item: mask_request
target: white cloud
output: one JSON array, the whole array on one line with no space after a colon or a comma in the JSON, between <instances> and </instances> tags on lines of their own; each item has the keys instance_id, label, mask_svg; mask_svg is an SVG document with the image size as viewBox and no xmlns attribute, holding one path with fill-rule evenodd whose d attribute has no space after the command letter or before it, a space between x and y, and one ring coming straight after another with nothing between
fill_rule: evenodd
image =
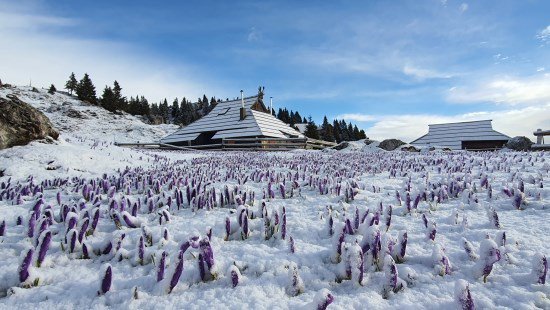
<instances>
[{"instance_id":1,"label":"white cloud","mask_svg":"<svg viewBox=\"0 0 550 310\"><path fill-rule=\"evenodd\" d=\"M373 121L377 119L378 118L372 115L363 114L355 113L350 113L348 114L343 114L336 117L338 119L342 119L355 121L360 122L368 122Z\"/></svg>"},{"instance_id":2,"label":"white cloud","mask_svg":"<svg viewBox=\"0 0 550 310\"><path fill-rule=\"evenodd\" d=\"M249 32L247 38L248 42L253 42L261 40L262 36L261 32L256 29L256 27L252 27Z\"/></svg>"},{"instance_id":3,"label":"white cloud","mask_svg":"<svg viewBox=\"0 0 550 310\"><path fill-rule=\"evenodd\" d=\"M516 136L520 135L525 136L533 140L534 138L532 132L538 128L546 128L550 122L550 115L548 112L550 108L550 104L543 106L528 107L521 109L517 109L498 111L486 111L455 115L450 116L429 114L407 115L380 115L344 114L336 117L348 120L362 121L363 119L370 122L374 122L372 126L368 127L363 126L368 137L373 139L380 140L391 138L397 138L406 142L410 142L419 137L427 133L429 124L467 121L489 119L493 119L493 128L498 131L510 136Z\"/></svg>"},{"instance_id":4,"label":"white cloud","mask_svg":"<svg viewBox=\"0 0 550 310\"><path fill-rule=\"evenodd\" d=\"M467 103L490 102L497 104L519 105L520 104L547 104L550 100L550 74L540 74L535 76L524 78L504 77L496 78L492 80L479 82L472 86L455 87L448 92L447 98L450 102L461 103Z\"/></svg>"},{"instance_id":5,"label":"white cloud","mask_svg":"<svg viewBox=\"0 0 550 310\"><path fill-rule=\"evenodd\" d=\"M204 93L226 96L219 89L201 79L198 69L184 64L170 63L160 60L153 55L140 52L140 48L134 45L103 40L77 38L64 35L64 30L73 30L69 27L82 26L78 20L63 18L35 13L20 13L3 8L0 12L0 75L3 82L19 85L27 85L31 79L33 85L39 87L48 87L52 82L59 89L63 88L68 77L73 70L79 79L87 71L96 87L96 92L100 96L105 85L111 85L116 78L121 85L126 96L143 95L154 103L166 97L170 98L186 96L190 98L197 98Z\"/></svg>"},{"instance_id":6,"label":"white cloud","mask_svg":"<svg viewBox=\"0 0 550 310\"><path fill-rule=\"evenodd\" d=\"M544 42L550 41L550 25L549 25L538 33L537 36L538 39Z\"/></svg>"},{"instance_id":7,"label":"white cloud","mask_svg":"<svg viewBox=\"0 0 550 310\"><path fill-rule=\"evenodd\" d=\"M459 7L459 11L462 13L466 12L468 10L469 6L467 3L462 3Z\"/></svg>"},{"instance_id":8,"label":"white cloud","mask_svg":"<svg viewBox=\"0 0 550 310\"><path fill-rule=\"evenodd\" d=\"M421 80L428 79L447 79L452 77L452 75L439 72L427 69L419 68L408 64L403 67L403 73L406 75L414 77L417 79Z\"/></svg>"}]
</instances>

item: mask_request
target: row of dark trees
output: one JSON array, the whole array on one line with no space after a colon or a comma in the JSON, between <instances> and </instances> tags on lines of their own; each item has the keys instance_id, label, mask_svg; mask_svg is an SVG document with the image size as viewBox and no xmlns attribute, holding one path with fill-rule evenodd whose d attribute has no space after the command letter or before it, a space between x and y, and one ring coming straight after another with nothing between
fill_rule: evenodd
<instances>
[{"instance_id":1,"label":"row of dark trees","mask_svg":"<svg viewBox=\"0 0 550 310\"><path fill-rule=\"evenodd\" d=\"M169 107L167 99L157 103L149 104L148 100L143 96L137 95L128 99L121 94L122 89L116 79L112 86L106 86L101 97L97 97L95 88L87 72L78 82L73 72L64 86L72 94L76 94L79 99L95 105L99 105L112 112L119 111L123 111L133 115L140 115L146 117L151 121L155 123L171 123L185 126L205 115L211 111L218 102L213 96L209 101L205 95L195 103L188 100L184 97L180 102L177 97Z\"/></svg>"},{"instance_id":2,"label":"row of dark trees","mask_svg":"<svg viewBox=\"0 0 550 310\"><path fill-rule=\"evenodd\" d=\"M327 141L333 141L339 143L343 141L354 141L367 138L363 129L359 130L357 126L350 123L346 123L345 120L340 120L334 119L332 125L328 120L325 115L322 124L319 128L309 116L304 135L305 134L308 137L314 139L319 139Z\"/></svg>"},{"instance_id":3,"label":"row of dark trees","mask_svg":"<svg viewBox=\"0 0 550 310\"><path fill-rule=\"evenodd\" d=\"M112 87L106 86L101 97L97 97L95 88L87 72L78 82L73 72L64 86L71 94L75 94L79 99L95 105L99 105L112 112L123 111L133 115L140 115L146 117L153 123L170 123L185 126L199 119L210 112L220 101L213 97L209 99L205 94L195 104L184 97L180 100L176 97L170 106L166 98L158 103L150 104L144 96L137 95L128 99L122 95L122 88L115 79ZM356 126L341 120L335 119L331 125L325 115L321 127L317 126L312 119L301 116L299 112L280 108L277 113L272 109L272 114L282 121L292 126L306 123L305 135L313 139L321 139L327 141L334 141L338 143L342 141L352 141L366 138L365 132ZM50 88L51 93L56 92L53 84Z\"/></svg>"}]
</instances>

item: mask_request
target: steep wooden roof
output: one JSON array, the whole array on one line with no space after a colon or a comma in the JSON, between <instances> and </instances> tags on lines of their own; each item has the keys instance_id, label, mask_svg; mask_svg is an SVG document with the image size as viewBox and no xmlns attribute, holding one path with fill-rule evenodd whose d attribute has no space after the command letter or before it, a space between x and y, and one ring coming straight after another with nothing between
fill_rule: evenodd
<instances>
[{"instance_id":1,"label":"steep wooden roof","mask_svg":"<svg viewBox=\"0 0 550 310\"><path fill-rule=\"evenodd\" d=\"M195 140L202 132L215 132L213 139L224 138L232 138L262 136L277 138L298 137L303 138L303 135L269 113L261 101L257 96L244 98L244 105L246 112L246 117L241 121L240 118L241 99L219 102L212 111L200 119L192 123L161 139L161 143L171 143Z\"/></svg>"},{"instance_id":2,"label":"steep wooden roof","mask_svg":"<svg viewBox=\"0 0 550 310\"><path fill-rule=\"evenodd\" d=\"M426 145L431 145L435 146L448 147L452 149L461 149L462 141L484 141L488 140L493 141L506 141L511 138L497 131L493 130L491 122L493 120L481 120L479 121L474 121L439 124L433 124L429 125L429 130L427 134L411 142L410 144L419 146Z\"/></svg>"}]
</instances>

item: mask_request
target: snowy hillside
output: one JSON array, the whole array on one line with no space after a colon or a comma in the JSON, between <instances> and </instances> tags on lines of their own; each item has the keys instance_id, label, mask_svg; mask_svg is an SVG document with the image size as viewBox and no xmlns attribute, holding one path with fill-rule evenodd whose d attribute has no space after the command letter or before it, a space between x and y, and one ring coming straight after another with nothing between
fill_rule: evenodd
<instances>
[{"instance_id":1,"label":"snowy hillside","mask_svg":"<svg viewBox=\"0 0 550 310\"><path fill-rule=\"evenodd\" d=\"M352 143L345 151L297 151L281 153L149 151L115 147L112 139L153 141L174 127L145 125L134 117L115 115L59 94L35 93L24 87L0 92L1 97L11 92L43 111L62 132L59 141L52 144L36 141L29 145L0 151L0 220L0 309L54 308L225 309L474 309L550 309L550 287L547 274L550 238L550 153L544 152L388 152L360 141ZM77 113L87 118L73 118Z\"/></svg>"},{"instance_id":2,"label":"snowy hillside","mask_svg":"<svg viewBox=\"0 0 550 310\"><path fill-rule=\"evenodd\" d=\"M80 175L84 172L99 174L139 163L142 154L129 149L113 148L108 147L114 142L133 142L137 141L148 142L158 141L162 137L178 128L174 125L151 125L143 123L139 118L128 114L118 115L96 106L90 105L75 98L61 93L50 95L43 89L34 92L31 87L15 87L13 88L0 88L0 98L13 95L43 112L60 132L60 138L52 144L37 141L25 146L19 146L0 151L0 171L4 171L5 175L20 178L33 174L38 178L67 175L67 176Z\"/></svg>"},{"instance_id":3,"label":"snowy hillside","mask_svg":"<svg viewBox=\"0 0 550 310\"><path fill-rule=\"evenodd\" d=\"M282 153L203 153L204 157L191 159L190 155L172 151L143 153L143 157L126 157L127 169L101 176L98 172L106 168L96 159L82 162L82 177L70 178L61 175L42 181L31 178L1 178L0 220L6 221L0 249L0 308L89 308L284 309L365 309L473 309L519 309L550 308L550 287L546 281L550 220L549 153L493 153L441 152L421 153L356 151L338 152L301 151ZM111 145L103 145L104 152L120 152Z\"/></svg>"}]
</instances>

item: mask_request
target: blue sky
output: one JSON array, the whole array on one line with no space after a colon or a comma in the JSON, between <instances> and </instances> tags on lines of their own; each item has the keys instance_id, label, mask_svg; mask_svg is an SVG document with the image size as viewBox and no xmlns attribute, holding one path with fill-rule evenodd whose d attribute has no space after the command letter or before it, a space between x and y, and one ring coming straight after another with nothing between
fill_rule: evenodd
<instances>
[{"instance_id":1,"label":"blue sky","mask_svg":"<svg viewBox=\"0 0 550 310\"><path fill-rule=\"evenodd\" d=\"M88 71L99 90L117 78L126 95L144 94L150 101L184 96L196 99L204 93L222 98L238 96L240 88L251 94L256 91L258 85L264 85L268 96L274 96L274 106L297 110L320 121L323 115L344 118L355 122L373 138L398 137L409 141L424 133L429 123L492 118L495 128L507 134L532 136L531 132L538 127L550 129L550 2L542 0L510 1L313 1L90 1L0 1L0 79L17 84L28 84L31 78L34 85L46 87L51 83L61 86L72 70L79 76Z\"/></svg>"}]
</instances>

